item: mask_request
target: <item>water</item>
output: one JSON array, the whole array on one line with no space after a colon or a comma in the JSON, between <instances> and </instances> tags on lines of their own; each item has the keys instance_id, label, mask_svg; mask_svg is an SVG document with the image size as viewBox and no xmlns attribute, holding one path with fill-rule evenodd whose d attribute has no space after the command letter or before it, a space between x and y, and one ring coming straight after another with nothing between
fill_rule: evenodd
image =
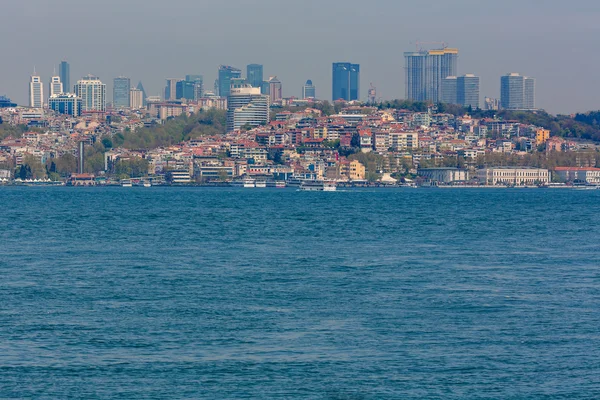
<instances>
[{"instance_id":1,"label":"water","mask_svg":"<svg viewBox=\"0 0 600 400\"><path fill-rule=\"evenodd\" d=\"M600 398L600 217L598 206L600 191L403 189L316 193L263 189L156 188L0 188L0 398L167 398L462 399L580 399Z\"/></svg>"}]
</instances>

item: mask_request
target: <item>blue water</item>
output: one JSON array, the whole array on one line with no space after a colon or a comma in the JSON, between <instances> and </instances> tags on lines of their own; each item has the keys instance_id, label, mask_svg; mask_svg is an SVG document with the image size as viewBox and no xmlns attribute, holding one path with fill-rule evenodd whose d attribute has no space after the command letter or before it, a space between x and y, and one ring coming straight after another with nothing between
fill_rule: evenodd
<instances>
[{"instance_id":1,"label":"blue water","mask_svg":"<svg viewBox=\"0 0 600 400\"><path fill-rule=\"evenodd\" d=\"M0 188L0 398L66 398L179 399L183 398L376 399L600 399L600 191L391 189L324 193L261 189L167 188Z\"/></svg>"}]
</instances>

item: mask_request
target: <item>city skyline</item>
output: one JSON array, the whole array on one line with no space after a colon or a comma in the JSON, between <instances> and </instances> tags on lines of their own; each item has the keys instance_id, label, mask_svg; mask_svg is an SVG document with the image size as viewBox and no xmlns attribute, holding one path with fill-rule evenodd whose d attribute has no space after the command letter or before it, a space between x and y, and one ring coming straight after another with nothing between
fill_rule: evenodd
<instances>
[{"instance_id":1,"label":"city skyline","mask_svg":"<svg viewBox=\"0 0 600 400\"><path fill-rule=\"evenodd\" d=\"M511 1L501 5L476 3L462 0L449 5L439 1L429 5L402 5L386 0L369 6L353 1L342 9L359 8L351 13L342 11L352 24L368 26L355 31L339 30L339 24L327 24L339 9L339 0L325 5L315 14L299 5L279 5L271 1L263 1L252 7L240 1L238 14L229 17L225 6L216 4L201 7L195 2L184 0L176 2L189 10L178 24L176 32L154 28L166 10L165 5L134 0L125 4L110 0L98 5L89 18L100 25L110 20L115 29L85 29L80 17L88 7L72 7L74 0L63 0L51 6L39 0L8 3L0 19L3 36L13 38L0 44L3 54L17 54L0 79L0 92L20 104L26 104L27 94L23 87L35 65L46 83L54 68L63 58L71 64L71 81L92 72L110 85L113 78L122 75L144 82L148 96L159 94L164 87L164 80L174 76L183 77L189 70L205 74L207 87L211 88L219 64L233 65L242 69L250 62L263 63L265 76L277 75L284 85L284 95L300 97L302 84L309 78L320 89L319 98L331 98L330 64L339 60L351 60L361 65L361 93L364 97L371 82L378 88L378 96L385 99L404 98L404 63L402 52L415 49L415 40L442 40L460 49L460 73L472 72L481 77L481 97L500 98L498 78L508 71L525 71L537 79L537 106L552 112L568 113L598 108L594 87L588 84L598 56L587 50L594 44L589 34L599 31L594 22L599 12L589 1L577 1L566 6L557 1L546 2L543 8ZM53 16L63 18L66 14L82 32L67 49L33 42L30 37L52 29L59 33L71 31L71 27L49 26ZM210 21L231 17L227 34L211 40L198 42L186 22L195 15L195 10L210 17L201 30L204 36L223 26ZM101 36L107 40L129 38L137 43L135 47L113 48L108 53L91 51L89 43ZM286 23L291 14L303 17L307 26L321 26L320 30L297 37L291 35L298 27ZM265 27L243 25L243 13L268 16ZM140 10L140 22L132 25L129 10ZM286 39L275 38L270 32L278 27L288 34ZM398 30L394 16L400 11L407 22ZM31 35L15 35L26 22L31 29ZM529 22L532 18L548 21L535 30ZM552 33L552 22L561 23L561 33ZM570 57L581 57L576 66L569 61ZM557 48L570 56L556 57ZM427 30L416 22L428 20ZM258 40L270 45L249 46ZM240 35L249 29L255 35ZM278 46L277 56L269 49ZM390 53L389 48L400 49ZM473 35L474 30L482 34Z\"/></svg>"}]
</instances>

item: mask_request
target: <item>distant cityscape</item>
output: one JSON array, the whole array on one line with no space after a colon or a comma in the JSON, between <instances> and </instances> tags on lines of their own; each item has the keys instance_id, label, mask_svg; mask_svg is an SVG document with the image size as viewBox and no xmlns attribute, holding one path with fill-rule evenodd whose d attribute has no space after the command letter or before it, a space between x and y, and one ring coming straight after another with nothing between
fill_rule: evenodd
<instances>
[{"instance_id":1,"label":"distant cityscape","mask_svg":"<svg viewBox=\"0 0 600 400\"><path fill-rule=\"evenodd\" d=\"M445 45L433 50L418 49L405 53L406 100L383 101L378 97L375 85L371 84L366 96L361 96L361 65L350 62L332 63L331 102L319 98L319 90L309 78L301 89L301 98L284 96L283 83L277 76L265 77L263 64L248 64L245 71L233 66L219 65L215 84L206 85L203 74L190 74L180 78L166 78L162 96L148 95L142 82L133 83L130 77L118 76L113 79L112 102L107 101L107 86L98 76L87 75L71 83L70 64L63 60L47 83L36 73L29 78L29 106L19 106L3 95L0 99L0 182L57 182L80 185L117 183L122 179L152 180L156 184L228 183L257 181L285 183L309 180L349 185L457 185L546 186L552 184L600 184L596 145L588 141L576 141L554 135L561 128L547 123L537 124L517 119L518 112L536 112L535 79L513 72L499 77L500 99L486 98L481 103L479 77L472 73L460 74L458 68L459 50Z\"/></svg>"}]
</instances>

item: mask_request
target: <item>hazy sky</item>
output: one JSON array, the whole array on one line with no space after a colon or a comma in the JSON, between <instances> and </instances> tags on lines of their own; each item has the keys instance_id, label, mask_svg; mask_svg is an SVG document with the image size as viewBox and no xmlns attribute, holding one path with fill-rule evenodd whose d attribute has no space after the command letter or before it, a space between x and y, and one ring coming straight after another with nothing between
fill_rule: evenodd
<instances>
[{"instance_id":1,"label":"hazy sky","mask_svg":"<svg viewBox=\"0 0 600 400\"><path fill-rule=\"evenodd\" d=\"M149 96L163 90L165 79L182 77L186 74L204 74L206 88L211 90L219 64L229 64L244 69L247 63L264 63L266 76L277 75L283 83L284 96L300 96L302 84L308 79L314 80L319 98L331 99L331 62L349 61L361 64L361 98L365 98L370 81L377 87L379 98L404 98L403 52L414 49L414 41L443 41L460 50L459 73L475 73L481 77L481 97L499 97L499 77L508 71L536 77L537 106L556 114L600 109L600 40L600 5L597 0L431 0L427 1L377 0L230 0L226 1L206 0L3 0L0 9L0 51L1 55L0 91L22 105L27 102L28 80L35 66L46 85L56 64L65 58L71 65L71 82L88 73L99 76L108 86L107 98L112 100L112 79L120 74L130 77L134 86L141 79Z\"/></svg>"}]
</instances>

